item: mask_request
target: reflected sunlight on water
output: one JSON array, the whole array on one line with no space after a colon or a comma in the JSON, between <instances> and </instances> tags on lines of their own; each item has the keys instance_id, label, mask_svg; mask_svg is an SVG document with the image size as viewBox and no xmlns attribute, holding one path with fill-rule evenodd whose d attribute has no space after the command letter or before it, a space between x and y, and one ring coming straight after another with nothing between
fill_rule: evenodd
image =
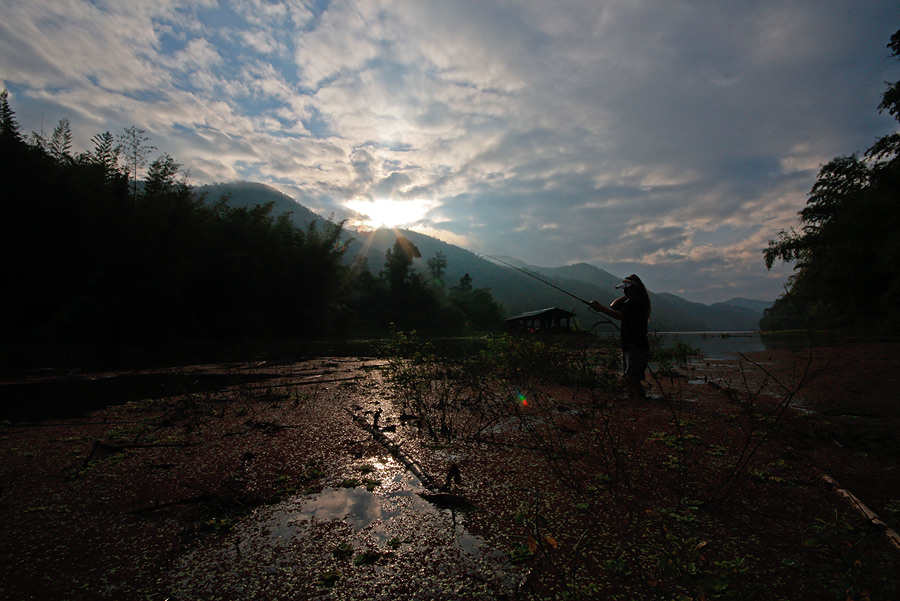
<instances>
[{"instance_id":1,"label":"reflected sunlight on water","mask_svg":"<svg viewBox=\"0 0 900 601\"><path fill-rule=\"evenodd\" d=\"M372 458L364 461L372 469L364 476L371 486L328 487L313 495L298 495L270 506L263 506L235 524L228 540L190 552L182 563L177 599L243 590L249 577L278 599L287 591L298 594L322 587L314 582L315 575L339 570L341 580L333 586L349 598L416 598L417 592L428 591L429 598L460 599L493 599L512 590L522 575L503 553L490 547L484 540L463 528L464 511L436 506L419 496L427 490L393 458ZM278 582L252 575L261 571L279 575ZM355 559L368 553L373 564L357 564ZM341 561L334 552L341 545L349 555Z\"/></svg>"}]
</instances>

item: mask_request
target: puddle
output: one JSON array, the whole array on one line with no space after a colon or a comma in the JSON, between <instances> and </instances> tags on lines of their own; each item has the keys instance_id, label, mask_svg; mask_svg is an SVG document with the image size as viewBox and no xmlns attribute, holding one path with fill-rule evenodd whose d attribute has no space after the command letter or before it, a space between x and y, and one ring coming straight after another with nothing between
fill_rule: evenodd
<instances>
[{"instance_id":1,"label":"puddle","mask_svg":"<svg viewBox=\"0 0 900 601\"><path fill-rule=\"evenodd\" d=\"M382 546L395 539L404 540L406 517L433 514L432 518L450 520L446 527L447 542L458 545L461 550L471 555L477 555L483 546L482 540L466 532L462 525L462 514L458 511L438 508L412 491L407 489L383 494L369 491L363 488L347 489L327 489L306 502L292 521L312 520L316 521L339 520L353 527L355 531L366 531Z\"/></svg>"},{"instance_id":2,"label":"puddle","mask_svg":"<svg viewBox=\"0 0 900 601\"><path fill-rule=\"evenodd\" d=\"M329 489L309 500L298 514L303 518L323 520L332 519L341 519L358 530L364 529L378 520L388 520L395 515L398 511L390 511L382 505L378 496L362 488L351 489Z\"/></svg>"},{"instance_id":3,"label":"puddle","mask_svg":"<svg viewBox=\"0 0 900 601\"><path fill-rule=\"evenodd\" d=\"M273 505L262 507L242 519L220 540L186 554L175 577L173 599L215 598L272 599L399 599L422 598L459 599L493 599L510 594L523 576L521 567L512 565L504 555L464 529L465 514L459 510L439 507L422 498L418 492L426 492L421 483L392 458L372 458L362 461L374 469L362 477L381 483L368 491L365 486L349 488L327 488L313 496L299 495ZM322 583L324 574L337 578L329 587Z\"/></svg>"}]
</instances>

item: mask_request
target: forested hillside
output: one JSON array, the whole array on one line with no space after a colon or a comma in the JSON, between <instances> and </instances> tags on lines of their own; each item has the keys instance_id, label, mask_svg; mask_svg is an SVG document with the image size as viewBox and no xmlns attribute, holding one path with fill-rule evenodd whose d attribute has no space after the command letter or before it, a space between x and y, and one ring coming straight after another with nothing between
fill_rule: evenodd
<instances>
[{"instance_id":1,"label":"forested hillside","mask_svg":"<svg viewBox=\"0 0 900 601\"><path fill-rule=\"evenodd\" d=\"M612 331L612 326L604 325L605 319L589 310L577 299L598 300L607 304L619 295L615 287L623 277L584 263L569 266L548 268L524 264L508 257L497 257L502 261L531 273L574 295L576 299L515 269L479 254L415 232L403 230L402 235L414 242L426 258L441 253L447 260L445 282L453 282L468 274L477 285L486 287L502 306L507 317L530 311L551 307L558 307L575 312L580 327L597 331ZM748 306L742 306L739 301L709 305L689 302L674 295L654 293L651 289L653 303L652 328L657 331L748 331L757 330L763 307L769 304L762 301L749 301ZM349 256L365 249L364 255L370 263L375 261L398 235L390 229L381 229L376 232L356 235L356 240L348 249ZM354 237L352 231L344 234Z\"/></svg>"},{"instance_id":2,"label":"forested hillside","mask_svg":"<svg viewBox=\"0 0 900 601\"><path fill-rule=\"evenodd\" d=\"M326 220L321 216L310 210L283 193L268 185L255 182L240 181L197 186L193 188L195 198L211 204L222 201L233 207L250 207L272 203L272 215L278 216L285 213L297 228L306 229L313 221L319 221L322 226ZM346 237L346 233L342 231L342 237Z\"/></svg>"},{"instance_id":3,"label":"forested hillside","mask_svg":"<svg viewBox=\"0 0 900 601\"><path fill-rule=\"evenodd\" d=\"M0 350L5 361L76 362L120 358L132 349L188 349L209 353L264 348L304 337L386 332L391 326L437 333L460 333L503 327L500 310L487 291L469 281L449 288L440 281L445 265L439 260L428 261L430 280L412 267L422 254L409 242L399 238L383 255L383 269L373 274L365 264L344 262L346 247L341 225L319 219L301 228L284 212L276 213L272 202L255 203L243 197L209 202L189 186L179 164L165 153L150 163L140 181L151 148L143 130L131 126L118 139L108 132L93 137L94 149L76 154L68 120L61 120L50 137L21 135L5 89L0 97L0 249L3 259L4 291L0 298ZM243 185L253 197L255 185Z\"/></svg>"},{"instance_id":4,"label":"forested hillside","mask_svg":"<svg viewBox=\"0 0 900 601\"><path fill-rule=\"evenodd\" d=\"M4 351L20 361L33 354L45 358L80 358L91 352L117 354L129 349L192 345L222 348L306 333L327 331L335 319L334 296L341 286L340 227L298 229L288 219L271 215L271 206L233 207L220 203L211 206L195 199L176 161L165 154L150 163L141 186L134 176L139 163L126 161L147 146L142 131L131 128L135 147L123 150L128 135L116 141L108 132L94 137L94 150L75 154L67 120L62 120L48 140L35 135L26 141L20 133L4 92L0 127L0 186L4 190L0 218L5 280L0 337Z\"/></svg>"},{"instance_id":5,"label":"forested hillside","mask_svg":"<svg viewBox=\"0 0 900 601\"><path fill-rule=\"evenodd\" d=\"M447 261L441 278L444 286L452 287L468 274L475 287L486 288L502 306L505 317L548 307L559 307L576 312L579 327L601 331L612 330L600 316L588 311L585 305L572 297L513 269L509 265L528 271L583 299L610 302L618 295L615 286L623 278L586 263L550 268L528 265L510 257L498 257L504 264L485 256L413 231L382 229L362 233L346 228L340 235L348 243L344 260L347 265L363 259L374 272L381 268L387 251L392 248L399 234L412 242L424 257L413 264L424 276L428 275L427 259L440 255ZM651 291L654 304L652 327L658 331L756 331L763 309L772 304L760 301L735 299L726 303L707 305L687 301L676 296ZM199 187L211 202L225 196L230 204L238 206L264 202L274 202L273 213L288 213L297 227L305 227L314 220L322 218L275 189L261 184L238 182Z\"/></svg>"}]
</instances>

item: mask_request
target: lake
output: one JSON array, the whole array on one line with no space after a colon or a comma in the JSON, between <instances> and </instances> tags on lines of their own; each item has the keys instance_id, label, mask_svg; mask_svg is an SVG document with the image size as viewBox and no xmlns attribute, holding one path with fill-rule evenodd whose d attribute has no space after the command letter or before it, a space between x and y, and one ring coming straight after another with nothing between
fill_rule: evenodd
<instances>
[{"instance_id":1,"label":"lake","mask_svg":"<svg viewBox=\"0 0 900 601\"><path fill-rule=\"evenodd\" d=\"M746 353L770 350L794 350L808 347L811 339L808 333L795 332L783 333L762 333L754 331L739 332L666 332L656 333L652 336L658 336L663 347L672 346L678 342L682 342L699 351L706 359L730 359L741 353ZM840 339L838 335L821 333L814 337L814 344L828 344Z\"/></svg>"},{"instance_id":2,"label":"lake","mask_svg":"<svg viewBox=\"0 0 900 601\"><path fill-rule=\"evenodd\" d=\"M769 347L758 332L664 332L655 334L660 338L660 345L664 347L673 346L679 342L686 344L700 352L706 359L726 359L733 358L739 353L757 352L767 350Z\"/></svg>"},{"instance_id":3,"label":"lake","mask_svg":"<svg viewBox=\"0 0 900 601\"><path fill-rule=\"evenodd\" d=\"M737 354L777 349L791 349L802 348L808 344L808 336L804 334L764 334L754 331L734 331L730 332L658 332L650 335L659 337L662 346L672 346L680 341L699 351L706 359L725 359L734 358ZM378 354L378 349L387 341L381 338L360 340L344 340L310 341L303 345L303 353L312 356L374 356ZM487 338L422 338L427 340L438 354L450 356L463 356L470 355L485 347ZM608 336L618 338L617 333Z\"/></svg>"}]
</instances>

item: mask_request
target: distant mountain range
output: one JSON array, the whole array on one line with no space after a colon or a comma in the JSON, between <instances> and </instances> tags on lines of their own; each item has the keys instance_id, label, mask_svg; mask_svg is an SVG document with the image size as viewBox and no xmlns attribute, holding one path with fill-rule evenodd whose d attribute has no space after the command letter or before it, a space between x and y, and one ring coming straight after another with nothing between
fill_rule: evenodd
<instances>
[{"instance_id":1,"label":"distant mountain range","mask_svg":"<svg viewBox=\"0 0 900 601\"><path fill-rule=\"evenodd\" d=\"M442 252L448 262L443 283L453 287L467 273L476 288L489 288L496 300L502 304L508 316L550 307L558 307L576 312L579 327L607 331L613 329L581 302L595 300L608 304L619 294L614 288L623 278L586 263L551 268L528 265L512 257L497 257L502 263L488 257L413 231L399 230L403 235L419 248L424 260ZM651 293L653 308L650 325L654 331L755 331L763 311L773 303L759 300L738 298L710 305L688 301L671 293ZM324 218L279 191L265 184L248 182L233 182L198 187L195 191L211 204L226 195L231 206L249 206L274 202L273 215L288 213L297 226L306 228L310 222ZM374 231L364 232L345 229L344 236L349 243L346 259L349 263L359 255L366 260L371 271L377 274L383 267L385 252L394 245L397 234L393 229L382 228ZM562 292L535 278L539 278L566 292ZM530 276L520 270L532 273L535 277Z\"/></svg>"}]
</instances>

